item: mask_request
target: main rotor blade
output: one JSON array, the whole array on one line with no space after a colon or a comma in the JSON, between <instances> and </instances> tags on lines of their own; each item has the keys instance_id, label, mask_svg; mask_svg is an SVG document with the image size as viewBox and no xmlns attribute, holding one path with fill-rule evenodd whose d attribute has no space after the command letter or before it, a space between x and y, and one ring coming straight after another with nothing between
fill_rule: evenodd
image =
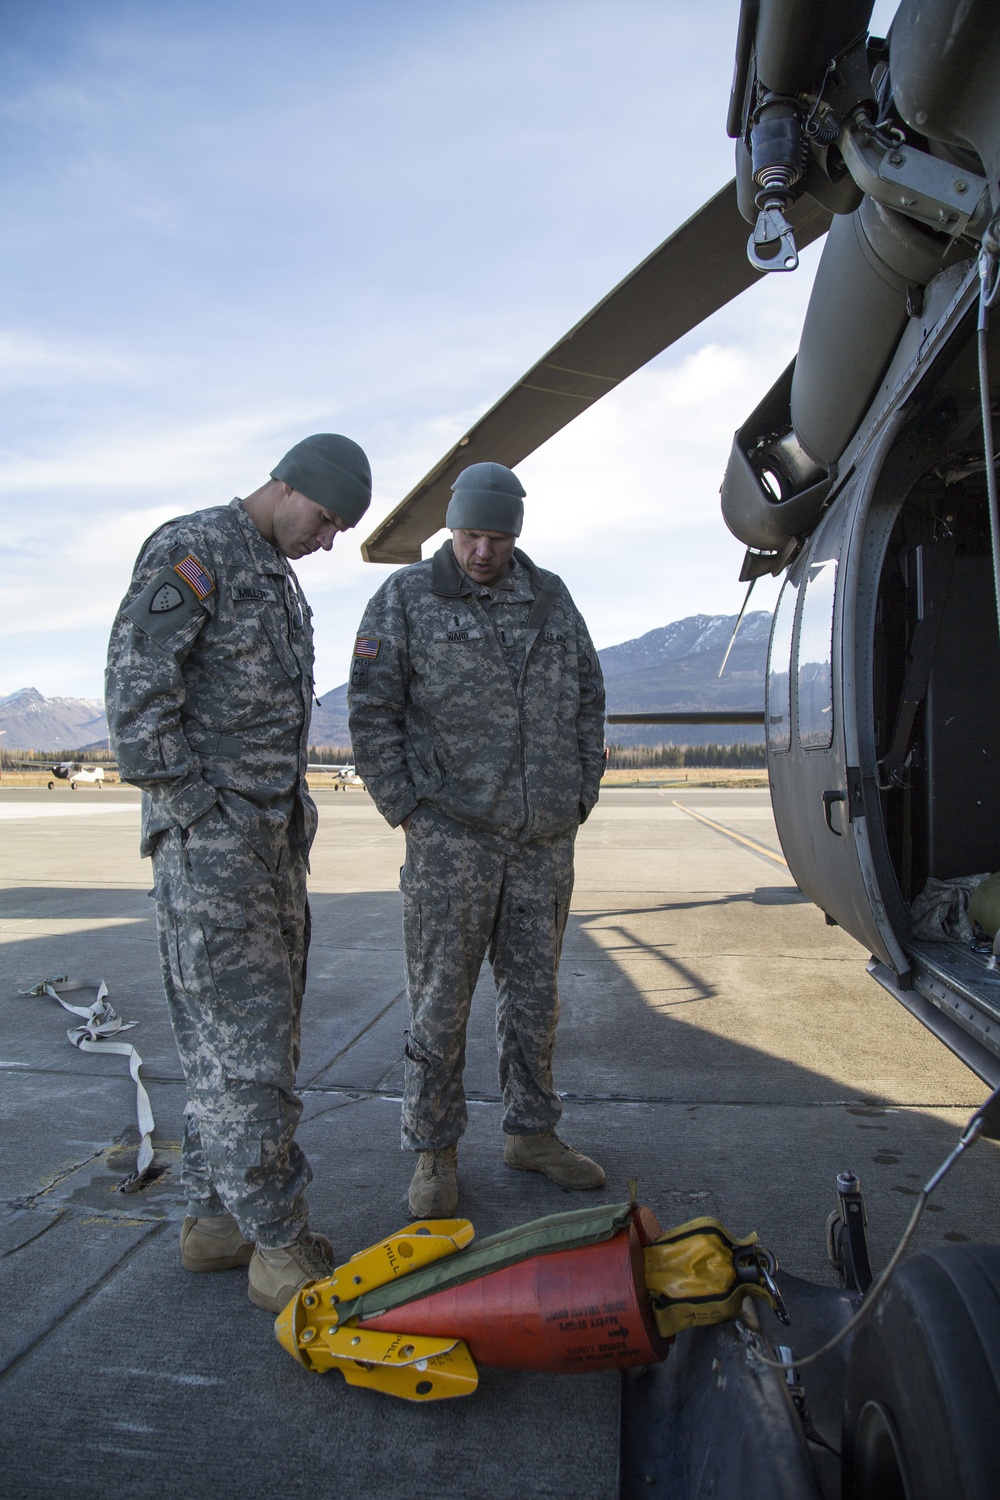
<instances>
[{"instance_id":1,"label":"main rotor blade","mask_svg":"<svg viewBox=\"0 0 1000 1500\"><path fill-rule=\"evenodd\" d=\"M369 562L405 563L419 560L421 543L443 526L452 482L468 464L486 459L514 466L606 393L760 278L745 254L749 227L738 211L735 182L730 182L624 279L475 424L361 545L362 556ZM832 216L807 195L788 214L800 249L824 234Z\"/></svg>"},{"instance_id":2,"label":"main rotor blade","mask_svg":"<svg viewBox=\"0 0 1000 1500\"><path fill-rule=\"evenodd\" d=\"M679 710L667 712L651 712L615 713L607 714L606 721L611 724L690 725L716 725L729 726L752 725L762 726L766 723L764 710L718 711L707 711Z\"/></svg>"}]
</instances>

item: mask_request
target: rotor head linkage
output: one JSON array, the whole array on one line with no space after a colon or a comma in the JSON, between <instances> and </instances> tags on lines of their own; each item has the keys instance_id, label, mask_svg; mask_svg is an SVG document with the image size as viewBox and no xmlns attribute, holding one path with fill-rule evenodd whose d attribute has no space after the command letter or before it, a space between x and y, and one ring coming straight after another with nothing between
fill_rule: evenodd
<instances>
[{"instance_id":1,"label":"rotor head linkage","mask_svg":"<svg viewBox=\"0 0 1000 1500\"><path fill-rule=\"evenodd\" d=\"M783 214L784 200L772 199L762 207L747 246L747 253L751 264L761 271L770 272L793 271L798 267L799 259L793 231Z\"/></svg>"},{"instance_id":2,"label":"rotor head linkage","mask_svg":"<svg viewBox=\"0 0 1000 1500\"><path fill-rule=\"evenodd\" d=\"M753 179L758 188L756 202L759 212L753 232L748 241L747 252L751 264L763 271L792 271L798 267L798 254L793 232L785 215L795 196L793 189L802 176L803 146L798 108L796 102L777 95L768 95L756 112L750 135Z\"/></svg>"}]
</instances>

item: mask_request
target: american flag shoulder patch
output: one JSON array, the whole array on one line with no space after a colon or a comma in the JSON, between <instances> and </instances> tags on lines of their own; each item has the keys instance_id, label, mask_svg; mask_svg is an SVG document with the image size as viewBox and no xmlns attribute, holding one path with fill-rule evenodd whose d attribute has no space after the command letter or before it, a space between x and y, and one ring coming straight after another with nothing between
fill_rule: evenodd
<instances>
[{"instance_id":1,"label":"american flag shoulder patch","mask_svg":"<svg viewBox=\"0 0 1000 1500\"><path fill-rule=\"evenodd\" d=\"M357 637L354 652L354 656L370 660L376 659L379 653L381 641L377 638L362 635Z\"/></svg>"},{"instance_id":2,"label":"american flag shoulder patch","mask_svg":"<svg viewBox=\"0 0 1000 1500\"><path fill-rule=\"evenodd\" d=\"M207 597L215 588L215 583L211 576L194 555L189 553L183 560L174 566L174 570L192 589L200 601Z\"/></svg>"}]
</instances>

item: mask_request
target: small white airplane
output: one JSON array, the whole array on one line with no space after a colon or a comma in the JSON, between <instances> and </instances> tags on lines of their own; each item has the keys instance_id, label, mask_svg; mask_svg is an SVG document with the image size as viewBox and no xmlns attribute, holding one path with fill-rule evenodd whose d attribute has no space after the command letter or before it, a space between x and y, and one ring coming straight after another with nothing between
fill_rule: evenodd
<instances>
[{"instance_id":1,"label":"small white airplane","mask_svg":"<svg viewBox=\"0 0 1000 1500\"><path fill-rule=\"evenodd\" d=\"M331 775L334 779L333 790L345 789L349 786L364 786L363 780L357 773L354 763L334 764L310 763L307 767L307 773L312 774L321 773Z\"/></svg>"},{"instance_id":2,"label":"small white airplane","mask_svg":"<svg viewBox=\"0 0 1000 1500\"><path fill-rule=\"evenodd\" d=\"M70 761L56 763L33 760L17 762L7 760L6 765L11 769L35 771L44 774L47 770L53 779L48 780L47 786L50 791L54 788L56 780L68 782L72 790L76 790L77 784L96 784L99 788L103 786L107 772L117 770L116 762L94 763L85 763Z\"/></svg>"},{"instance_id":3,"label":"small white airplane","mask_svg":"<svg viewBox=\"0 0 1000 1500\"><path fill-rule=\"evenodd\" d=\"M69 782L71 788L74 792L78 784L96 784L100 789L105 781L105 767L100 764L92 764L65 762L48 767L54 778ZM49 780L47 784L49 790L55 787L55 780Z\"/></svg>"},{"instance_id":4,"label":"small white airplane","mask_svg":"<svg viewBox=\"0 0 1000 1500\"><path fill-rule=\"evenodd\" d=\"M99 787L103 786L107 771L117 769L116 762L100 763L86 763L67 761L57 763L36 761L8 762L13 769L30 770L43 773L48 771L53 779L48 780L47 784L49 791L54 788L56 780L67 781L74 792L78 784L95 784Z\"/></svg>"}]
</instances>

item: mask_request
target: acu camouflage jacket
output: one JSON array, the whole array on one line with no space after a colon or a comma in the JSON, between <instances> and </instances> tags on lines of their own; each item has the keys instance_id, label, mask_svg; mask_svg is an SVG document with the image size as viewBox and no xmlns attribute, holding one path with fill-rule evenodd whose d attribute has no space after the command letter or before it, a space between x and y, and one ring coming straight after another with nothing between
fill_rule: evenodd
<instances>
[{"instance_id":1,"label":"acu camouflage jacket","mask_svg":"<svg viewBox=\"0 0 1000 1500\"><path fill-rule=\"evenodd\" d=\"M107 718L121 777L143 789L142 853L149 854L157 834L172 826L186 827L217 802L269 864L290 828L294 841L310 845L318 818L305 784L313 676L311 613L290 565L262 536L237 498L229 505L204 510L166 523L145 542L111 634L106 680Z\"/></svg>"},{"instance_id":2,"label":"acu camouflage jacket","mask_svg":"<svg viewBox=\"0 0 1000 1500\"><path fill-rule=\"evenodd\" d=\"M349 694L351 736L357 767L384 818L394 827L421 802L427 802L457 821L523 842L575 829L597 801L604 754L604 687L599 663L584 621L559 577L539 569L517 549L509 589L484 589L457 567L450 540L430 560L409 566L392 575L368 604L355 648Z\"/></svg>"}]
</instances>

